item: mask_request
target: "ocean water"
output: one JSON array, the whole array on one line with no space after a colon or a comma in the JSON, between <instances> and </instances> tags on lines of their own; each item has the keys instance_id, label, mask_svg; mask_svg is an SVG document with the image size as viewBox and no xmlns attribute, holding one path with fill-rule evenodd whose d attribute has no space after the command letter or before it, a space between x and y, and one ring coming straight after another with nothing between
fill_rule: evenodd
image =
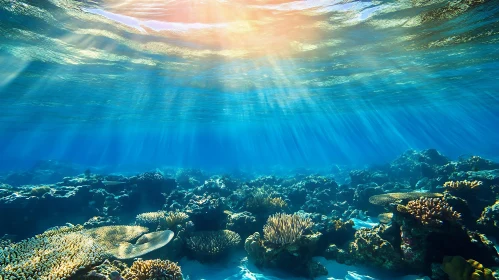
<instances>
[{"instance_id":1,"label":"ocean water","mask_svg":"<svg viewBox=\"0 0 499 280\"><path fill-rule=\"evenodd\" d=\"M161 170L167 177L179 170L198 170L210 175L231 174L249 180L262 175L285 176L316 173L326 176L333 174L338 184L349 184L348 170L386 165L408 150L435 149L453 161L475 155L497 162L499 158L499 2L494 0L389 0L385 1L335 0L129 0L125 1L107 0L0 0L0 182L27 188L60 182L67 176L74 178L88 170L93 175L121 174L131 176L153 170ZM243 266L225 265L226 271L209 278L211 265L181 258L180 264L192 274L190 279L271 279L278 276ZM390 279L373 267L331 267L329 279ZM92 216L106 216L101 213L52 215L25 233L30 236L57 225L82 223ZM72 167L70 171L39 180L10 176L38 168L48 160ZM13 226L0 231L0 235L11 234L24 225L0 219L0 224ZM188 194L208 179L207 175L187 188ZM234 262L244 259L244 251L235 255ZM1 215L8 215L13 208L3 207ZM125 181L110 176L107 181ZM134 217L138 211L123 212ZM415 273L419 278L429 274ZM162 210L151 206L150 211ZM329 210L321 214L331 216Z\"/></svg>"}]
</instances>

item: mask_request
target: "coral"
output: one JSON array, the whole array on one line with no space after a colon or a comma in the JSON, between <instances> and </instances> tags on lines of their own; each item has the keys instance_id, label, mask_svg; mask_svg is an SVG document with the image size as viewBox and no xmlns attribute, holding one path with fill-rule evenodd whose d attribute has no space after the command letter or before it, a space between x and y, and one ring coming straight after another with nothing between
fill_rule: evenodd
<instances>
[{"instance_id":1,"label":"coral","mask_svg":"<svg viewBox=\"0 0 499 280\"><path fill-rule=\"evenodd\" d=\"M246 239L244 246L250 260L260 267L264 267L277 268L298 276L303 276L311 278L323 275L327 275L327 270L321 265L313 261L312 258L317 252L318 243L321 238L322 234L318 233L303 236L292 245L280 246L281 247L267 246L268 245L272 245L262 239L259 233L255 232Z\"/></svg>"},{"instance_id":2,"label":"coral","mask_svg":"<svg viewBox=\"0 0 499 280\"><path fill-rule=\"evenodd\" d=\"M91 244L95 244L105 255L114 257L120 259L127 259L137 257L162 247L172 240L174 234L170 231L161 231L144 234L148 229L137 226L107 226L90 229L85 229L81 226L76 226L72 227L62 227L49 230L28 240L43 240L49 238L56 238L70 234L74 234L74 238L78 238L82 240L86 240ZM127 242L140 237L135 244ZM23 242L12 245L13 247L23 246ZM87 254L93 251L87 250ZM6 263L10 262L7 259Z\"/></svg>"},{"instance_id":3,"label":"coral","mask_svg":"<svg viewBox=\"0 0 499 280\"><path fill-rule=\"evenodd\" d=\"M406 193L389 193L371 196L369 199L369 203L376 205L384 206L388 205L392 203L397 203L401 201L408 200L412 200L417 199L421 197L429 198L432 197L442 197L443 195L444 194L436 193L432 193L412 192L408 192Z\"/></svg>"},{"instance_id":4,"label":"coral","mask_svg":"<svg viewBox=\"0 0 499 280\"><path fill-rule=\"evenodd\" d=\"M481 214L480 218L477 220L477 224L483 227L485 231L489 232L494 235L499 236L499 200L498 200L491 206L486 207Z\"/></svg>"},{"instance_id":5,"label":"coral","mask_svg":"<svg viewBox=\"0 0 499 280\"><path fill-rule=\"evenodd\" d=\"M97 227L106 226L116 225L120 224L120 219L119 217L109 216L104 217L102 216L95 216L91 218L86 222L82 225L86 228L93 228Z\"/></svg>"},{"instance_id":6,"label":"coral","mask_svg":"<svg viewBox=\"0 0 499 280\"><path fill-rule=\"evenodd\" d=\"M258 230L258 226L257 222L256 217L249 212L245 211L246 212L236 213L227 212L228 216L227 217L227 221L226 225L227 229L237 232L241 235L244 239L254 232Z\"/></svg>"},{"instance_id":7,"label":"coral","mask_svg":"<svg viewBox=\"0 0 499 280\"><path fill-rule=\"evenodd\" d=\"M121 242L117 243L112 247L108 247L108 252L118 259L129 259L141 256L164 246L170 242L173 238L174 234L171 230L166 230L164 231L159 231L145 234L140 237L136 242L136 244L132 244L127 242Z\"/></svg>"},{"instance_id":8,"label":"coral","mask_svg":"<svg viewBox=\"0 0 499 280\"><path fill-rule=\"evenodd\" d=\"M161 260L157 259L153 260L142 260L138 259L131 266L124 274L124 278L130 280L182 280L183 278L180 266L176 263L166 260Z\"/></svg>"},{"instance_id":9,"label":"coral","mask_svg":"<svg viewBox=\"0 0 499 280\"><path fill-rule=\"evenodd\" d=\"M178 211L171 211L169 212L168 212L164 220L162 220L162 224L164 221L164 226L169 229L175 229L176 226L186 222L189 218L189 217L186 213ZM163 224L161 227L163 228Z\"/></svg>"},{"instance_id":10,"label":"coral","mask_svg":"<svg viewBox=\"0 0 499 280\"><path fill-rule=\"evenodd\" d=\"M97 266L92 267L90 271L83 276L76 277L77 279L94 280L100 279L104 280L124 280L121 276L123 272L125 272L128 268L126 264L118 260L110 261L107 259Z\"/></svg>"},{"instance_id":11,"label":"coral","mask_svg":"<svg viewBox=\"0 0 499 280\"><path fill-rule=\"evenodd\" d=\"M496 279L493 275L492 269L484 268L483 265L472 259L466 260L460 256L446 256L443 260L442 268L444 272L448 275L450 280L491 280Z\"/></svg>"},{"instance_id":12,"label":"coral","mask_svg":"<svg viewBox=\"0 0 499 280\"><path fill-rule=\"evenodd\" d=\"M147 232L149 232L147 228L139 226L124 226L121 225L117 226L107 226L84 230L85 233L94 239L99 241L99 243L107 248L114 248L117 243L122 242L127 242L135 239Z\"/></svg>"},{"instance_id":13,"label":"coral","mask_svg":"<svg viewBox=\"0 0 499 280\"><path fill-rule=\"evenodd\" d=\"M445 182L443 186L448 190L454 191L473 190L477 189L484 183L481 181L476 181L478 180L471 181L465 180L463 181L451 181Z\"/></svg>"},{"instance_id":14,"label":"coral","mask_svg":"<svg viewBox=\"0 0 499 280\"><path fill-rule=\"evenodd\" d=\"M204 231L196 232L190 237L186 241L187 246L194 256L203 261L207 260L211 260L216 257L221 256L228 252L228 250L238 245L241 241L241 237L236 233L232 231L228 230L222 230L218 231Z\"/></svg>"},{"instance_id":15,"label":"coral","mask_svg":"<svg viewBox=\"0 0 499 280\"><path fill-rule=\"evenodd\" d=\"M460 220L461 216L458 212L454 211L450 205L442 198L421 198L416 200L410 201L406 206L398 205L397 210L400 212L408 213L421 222L423 225L438 226L442 225L444 221L451 222L456 222Z\"/></svg>"},{"instance_id":16,"label":"coral","mask_svg":"<svg viewBox=\"0 0 499 280\"><path fill-rule=\"evenodd\" d=\"M250 195L247 199L245 203L245 208L250 212L258 214L270 213L274 213L282 210L287 207L287 203L280 197L271 197L263 188L259 188Z\"/></svg>"},{"instance_id":17,"label":"coral","mask_svg":"<svg viewBox=\"0 0 499 280\"><path fill-rule=\"evenodd\" d=\"M136 216L135 223L137 225L146 227L152 229L156 229L160 223L161 220L166 219L166 213L163 211L159 211L155 212L150 212L142 213Z\"/></svg>"},{"instance_id":18,"label":"coral","mask_svg":"<svg viewBox=\"0 0 499 280\"><path fill-rule=\"evenodd\" d=\"M13 244L6 248L0 251L0 278L7 279L61 279L66 278L76 273L79 269L86 268L94 264L103 261L108 255L104 247L91 237L78 231L74 232L72 228L63 228L53 230L29 239Z\"/></svg>"},{"instance_id":19,"label":"coral","mask_svg":"<svg viewBox=\"0 0 499 280\"><path fill-rule=\"evenodd\" d=\"M51 192L51 188L48 186L38 186L40 187L35 187L31 189L30 194L30 195L40 197L44 195L45 193L49 193Z\"/></svg>"},{"instance_id":20,"label":"coral","mask_svg":"<svg viewBox=\"0 0 499 280\"><path fill-rule=\"evenodd\" d=\"M190 200L186 208L185 207L185 211L189 216L191 220L195 225L197 230L202 231L209 231L222 229L224 226L224 222L226 215L223 213L226 207L225 202L225 198L220 197L216 194L212 195L208 195L198 196L194 195Z\"/></svg>"},{"instance_id":21,"label":"coral","mask_svg":"<svg viewBox=\"0 0 499 280\"><path fill-rule=\"evenodd\" d=\"M307 229L309 229L314 225L310 218L304 218L296 214L291 215L287 214L283 214L279 213L269 217L266 224L263 229L264 236L265 240L275 245L286 245L291 244L297 241Z\"/></svg>"},{"instance_id":22,"label":"coral","mask_svg":"<svg viewBox=\"0 0 499 280\"><path fill-rule=\"evenodd\" d=\"M394 214L390 212L386 213L383 213L378 215L378 220L379 218L380 223L386 224L390 223L392 219Z\"/></svg>"},{"instance_id":23,"label":"coral","mask_svg":"<svg viewBox=\"0 0 499 280\"><path fill-rule=\"evenodd\" d=\"M355 233L355 229L353 228L354 224L352 220L349 220L345 222L341 220L334 220L327 224L325 235L326 239L329 244L333 243L340 246L352 239Z\"/></svg>"},{"instance_id":24,"label":"coral","mask_svg":"<svg viewBox=\"0 0 499 280\"><path fill-rule=\"evenodd\" d=\"M391 243L381 237L379 232L380 228L376 228L372 229L360 229L355 234L354 241L349 244L348 249L348 254L347 258L350 258L352 263L359 264L370 264L379 267L391 270L395 270L400 268L402 264L401 256Z\"/></svg>"}]
</instances>

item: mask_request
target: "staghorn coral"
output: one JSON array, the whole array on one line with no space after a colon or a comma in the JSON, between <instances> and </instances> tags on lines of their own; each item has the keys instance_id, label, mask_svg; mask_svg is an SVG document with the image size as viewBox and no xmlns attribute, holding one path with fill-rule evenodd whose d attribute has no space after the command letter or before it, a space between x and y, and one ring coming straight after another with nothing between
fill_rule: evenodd
<instances>
[{"instance_id":1,"label":"staghorn coral","mask_svg":"<svg viewBox=\"0 0 499 280\"><path fill-rule=\"evenodd\" d=\"M482 181L476 181L478 180L471 181L466 180L462 181L451 181L445 182L443 186L448 190L458 191L471 190L475 190L479 188L483 183Z\"/></svg>"},{"instance_id":2,"label":"staghorn coral","mask_svg":"<svg viewBox=\"0 0 499 280\"><path fill-rule=\"evenodd\" d=\"M405 200L412 200L417 199L421 197L442 197L443 195L444 194L436 193L432 193L412 192L408 192L406 193L389 193L371 196L369 199L370 203L375 205L386 206L392 203L398 203Z\"/></svg>"},{"instance_id":3,"label":"staghorn coral","mask_svg":"<svg viewBox=\"0 0 499 280\"><path fill-rule=\"evenodd\" d=\"M490 280L497 279L493 274L492 270L483 267L483 265L476 261L472 259L466 260L460 256L445 256L443 260L442 266L442 270L448 275L450 280Z\"/></svg>"},{"instance_id":4,"label":"staghorn coral","mask_svg":"<svg viewBox=\"0 0 499 280\"><path fill-rule=\"evenodd\" d=\"M166 218L166 213L163 211L159 211L155 212L150 212L142 213L136 216L135 223L137 225L156 229L160 223L160 221Z\"/></svg>"},{"instance_id":5,"label":"staghorn coral","mask_svg":"<svg viewBox=\"0 0 499 280\"><path fill-rule=\"evenodd\" d=\"M131 266L124 274L124 278L130 280L182 280L183 278L180 266L176 263L166 260L161 260L157 259L153 260L143 260L139 259L134 262Z\"/></svg>"},{"instance_id":6,"label":"staghorn coral","mask_svg":"<svg viewBox=\"0 0 499 280\"><path fill-rule=\"evenodd\" d=\"M291 244L297 241L307 229L310 229L313 225L313 221L309 218L304 218L296 214L291 215L279 213L269 217L266 224L263 229L264 237L265 240L275 245L286 245Z\"/></svg>"},{"instance_id":7,"label":"staghorn coral","mask_svg":"<svg viewBox=\"0 0 499 280\"><path fill-rule=\"evenodd\" d=\"M189 249L197 257L202 260L208 260L213 257L216 257L222 255L227 252L231 248L237 246L241 241L241 237L235 232L228 230L222 230L218 231L202 231L196 232L190 237L186 240L186 244Z\"/></svg>"},{"instance_id":8,"label":"staghorn coral","mask_svg":"<svg viewBox=\"0 0 499 280\"><path fill-rule=\"evenodd\" d=\"M66 228L59 231L54 230L20 242L11 245L0 251L0 278L5 279L64 279L76 273L79 269L86 268L94 264L102 261L109 256L104 247L91 237L80 232L72 232Z\"/></svg>"},{"instance_id":9,"label":"staghorn coral","mask_svg":"<svg viewBox=\"0 0 499 280\"><path fill-rule=\"evenodd\" d=\"M422 223L423 225L438 226L442 225L444 221L452 222L456 222L460 220L461 216L458 212L454 211L450 205L442 198L421 198L408 202L407 206L398 205L397 208L398 211L404 213L408 213Z\"/></svg>"}]
</instances>

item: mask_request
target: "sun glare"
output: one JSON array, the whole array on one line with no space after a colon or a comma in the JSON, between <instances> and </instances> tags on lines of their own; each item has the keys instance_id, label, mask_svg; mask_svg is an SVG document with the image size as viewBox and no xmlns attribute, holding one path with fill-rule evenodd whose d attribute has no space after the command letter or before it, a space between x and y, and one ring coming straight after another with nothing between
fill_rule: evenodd
<instances>
[{"instance_id":1,"label":"sun glare","mask_svg":"<svg viewBox=\"0 0 499 280\"><path fill-rule=\"evenodd\" d=\"M207 50L226 56L235 56L288 55L316 49L317 42L321 40L321 30L331 29L323 25L327 20L325 11L334 4L330 1L268 1L246 0L236 1L202 0L169 1L145 0L121 1L109 0L103 4L101 9L93 9L89 12L100 14L108 18L133 27L148 34L157 35L194 44L200 51Z\"/></svg>"}]
</instances>

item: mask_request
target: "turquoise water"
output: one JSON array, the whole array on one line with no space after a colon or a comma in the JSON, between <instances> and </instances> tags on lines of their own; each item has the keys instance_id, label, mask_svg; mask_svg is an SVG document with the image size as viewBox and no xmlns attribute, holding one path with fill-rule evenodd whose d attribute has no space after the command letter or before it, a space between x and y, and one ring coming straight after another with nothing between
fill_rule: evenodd
<instances>
[{"instance_id":1,"label":"turquoise water","mask_svg":"<svg viewBox=\"0 0 499 280\"><path fill-rule=\"evenodd\" d=\"M493 159L499 157L499 101L498 97L499 57L499 8L496 1L348 1L161 1L2 1L0 7L0 166L4 169L28 168L38 159L56 159L86 165L132 166L143 169L164 165L220 169L291 168L326 168L332 164L362 164L387 162L409 148L435 148L453 158L463 154L477 154Z\"/></svg>"}]
</instances>

